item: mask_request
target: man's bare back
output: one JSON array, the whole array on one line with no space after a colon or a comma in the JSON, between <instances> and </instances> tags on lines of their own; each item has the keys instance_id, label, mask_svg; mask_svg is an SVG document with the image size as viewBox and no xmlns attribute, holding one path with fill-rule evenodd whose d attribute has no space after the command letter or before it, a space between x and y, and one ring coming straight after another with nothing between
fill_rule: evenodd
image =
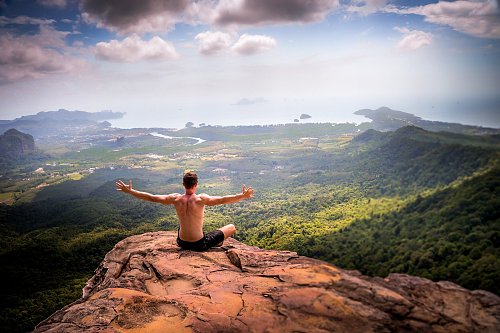
<instances>
[{"instance_id":1,"label":"man's bare back","mask_svg":"<svg viewBox=\"0 0 500 333\"><path fill-rule=\"evenodd\" d=\"M203 238L203 227L205 206L200 196L200 195L194 194L188 194L180 195L174 200L174 205L180 224L180 228L179 235L182 240L193 242Z\"/></svg>"},{"instance_id":2,"label":"man's bare back","mask_svg":"<svg viewBox=\"0 0 500 333\"><path fill-rule=\"evenodd\" d=\"M206 194L196 194L197 184L197 175L193 173L186 173L183 179L183 184L185 188L185 194L174 193L167 195L155 195L145 192L138 191L133 189L131 180L127 185L120 180L116 182L117 190L125 192L143 200L160 203L168 205L170 204L174 205L180 223L179 234L179 239L186 244L199 242L204 239L203 227L205 206L209 206L234 203L247 199L252 197L254 192L251 187L247 188L243 185L242 192L236 195L220 196L210 196ZM236 228L231 223L219 229L223 234L224 238L222 240L234 235Z\"/></svg>"}]
</instances>

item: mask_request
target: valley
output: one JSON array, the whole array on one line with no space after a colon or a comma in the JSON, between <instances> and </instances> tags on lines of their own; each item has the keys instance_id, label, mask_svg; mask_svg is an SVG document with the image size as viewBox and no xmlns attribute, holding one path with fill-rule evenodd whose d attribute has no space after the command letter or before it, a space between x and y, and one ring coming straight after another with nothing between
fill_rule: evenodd
<instances>
[{"instance_id":1,"label":"valley","mask_svg":"<svg viewBox=\"0 0 500 333\"><path fill-rule=\"evenodd\" d=\"M476 128L475 136L464 132L435 132L406 124L390 131L380 131L379 124L367 122L360 124L296 124L228 127L206 126L180 129L119 129L96 123L69 136L72 124L61 125L51 134L34 131L36 152L3 165L0 179L0 264L10 288L2 290L0 325L13 331L26 331L57 309L80 297L81 289L107 252L120 240L131 235L156 230L178 230L174 208L140 201L116 191L114 185L116 179L133 180L134 188L155 193L182 192L181 175L188 170L195 170L201 179L198 192L216 195L239 193L242 183L256 190L254 199L236 205L207 207L205 226L207 231L232 222L238 227L236 238L240 241L263 248L296 251L300 254L328 261L345 269L356 269L366 274L385 277L390 272L408 273L436 280L449 280L471 289L483 289L499 294L500 256L500 130Z\"/></svg>"}]
</instances>

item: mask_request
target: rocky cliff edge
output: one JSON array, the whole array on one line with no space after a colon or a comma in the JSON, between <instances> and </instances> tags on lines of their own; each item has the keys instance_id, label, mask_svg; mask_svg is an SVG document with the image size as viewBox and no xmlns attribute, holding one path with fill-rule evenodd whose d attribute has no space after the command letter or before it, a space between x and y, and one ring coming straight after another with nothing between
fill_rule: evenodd
<instances>
[{"instance_id":1,"label":"rocky cliff edge","mask_svg":"<svg viewBox=\"0 0 500 333\"><path fill-rule=\"evenodd\" d=\"M470 291L450 282L435 282L422 278L394 273L383 279L364 276L357 272L343 270L324 262L300 256L293 252L265 250L249 246L232 239L226 240L223 247L200 253L178 249L175 243L176 232L155 232L130 237L121 241L109 252L84 289L82 298L58 311L38 325L34 332L146 332L150 333L163 332L344 332L500 332L500 297L485 291Z\"/></svg>"}]
</instances>

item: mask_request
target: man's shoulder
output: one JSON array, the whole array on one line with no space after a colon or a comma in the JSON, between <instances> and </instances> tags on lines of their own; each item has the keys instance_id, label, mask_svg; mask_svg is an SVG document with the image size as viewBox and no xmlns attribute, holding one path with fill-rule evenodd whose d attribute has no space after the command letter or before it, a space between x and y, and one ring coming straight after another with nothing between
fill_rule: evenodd
<instances>
[{"instance_id":1,"label":"man's shoulder","mask_svg":"<svg viewBox=\"0 0 500 333\"><path fill-rule=\"evenodd\" d=\"M206 203L206 201L211 199L211 196L205 193L200 193L202 194L197 195L197 197L201 202Z\"/></svg>"},{"instance_id":2,"label":"man's shoulder","mask_svg":"<svg viewBox=\"0 0 500 333\"><path fill-rule=\"evenodd\" d=\"M167 204L172 204L176 202L182 195L178 193L170 193L172 194L163 195L162 197L162 201Z\"/></svg>"}]
</instances>

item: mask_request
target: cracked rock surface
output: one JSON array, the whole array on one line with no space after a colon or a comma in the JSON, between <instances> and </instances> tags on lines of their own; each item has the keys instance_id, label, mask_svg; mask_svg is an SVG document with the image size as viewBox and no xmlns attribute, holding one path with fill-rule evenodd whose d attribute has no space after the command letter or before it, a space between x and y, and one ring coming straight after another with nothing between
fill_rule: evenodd
<instances>
[{"instance_id":1,"label":"cracked rock surface","mask_svg":"<svg viewBox=\"0 0 500 333\"><path fill-rule=\"evenodd\" d=\"M325 262L300 256L293 252L265 250L249 246L232 239L226 240L223 246L202 253L182 250L176 246L176 232L154 232L130 237L119 242L107 255L85 287L82 298L58 311L38 325L34 332L177 332L352 332L500 332L500 297L485 291L470 291L450 282L435 282L422 278L399 274L391 274L386 279L367 277L355 271L345 271Z\"/></svg>"}]
</instances>

